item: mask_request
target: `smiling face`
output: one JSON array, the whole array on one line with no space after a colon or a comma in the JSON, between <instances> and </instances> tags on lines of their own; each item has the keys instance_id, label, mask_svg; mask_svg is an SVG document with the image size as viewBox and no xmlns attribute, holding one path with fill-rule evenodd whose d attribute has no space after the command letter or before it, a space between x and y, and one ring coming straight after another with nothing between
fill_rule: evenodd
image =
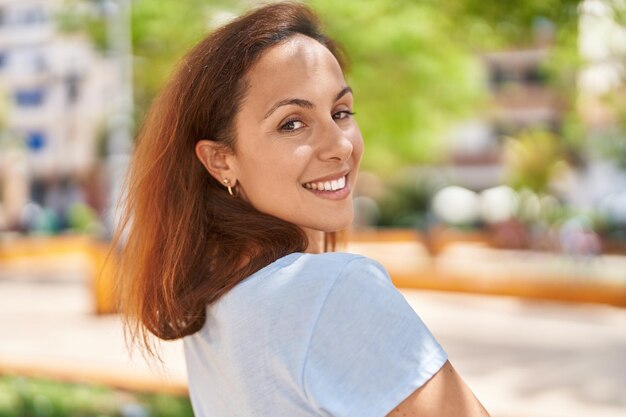
<instances>
[{"instance_id":1,"label":"smiling face","mask_svg":"<svg viewBox=\"0 0 626 417\"><path fill-rule=\"evenodd\" d=\"M235 120L236 141L234 154L228 161L231 179L236 181L240 196L250 202L256 209L299 226L306 232L314 247L322 233L345 229L353 219L352 193L363 149L363 141L358 126L352 115L352 93L345 80L338 62L328 49L313 39L299 34L265 52L247 75L247 91Z\"/></svg>"}]
</instances>

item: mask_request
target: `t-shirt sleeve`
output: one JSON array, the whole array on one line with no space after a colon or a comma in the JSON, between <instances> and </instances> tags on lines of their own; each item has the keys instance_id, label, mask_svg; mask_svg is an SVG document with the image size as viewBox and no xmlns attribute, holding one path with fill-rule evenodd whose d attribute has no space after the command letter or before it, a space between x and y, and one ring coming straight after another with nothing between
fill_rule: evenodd
<instances>
[{"instance_id":1,"label":"t-shirt sleeve","mask_svg":"<svg viewBox=\"0 0 626 417\"><path fill-rule=\"evenodd\" d=\"M419 387L429 380L446 362L447 355L409 304L394 286L384 268L376 262L360 256L351 261L337 278L327 295L312 333L303 369L303 386L308 399L320 414L335 417L383 417Z\"/></svg>"}]
</instances>

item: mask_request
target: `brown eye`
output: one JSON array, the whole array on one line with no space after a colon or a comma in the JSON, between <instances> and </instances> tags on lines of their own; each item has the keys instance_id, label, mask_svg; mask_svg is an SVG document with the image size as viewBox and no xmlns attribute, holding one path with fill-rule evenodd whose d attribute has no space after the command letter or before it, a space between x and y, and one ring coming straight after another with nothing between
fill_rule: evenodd
<instances>
[{"instance_id":1,"label":"brown eye","mask_svg":"<svg viewBox=\"0 0 626 417\"><path fill-rule=\"evenodd\" d=\"M300 120L298 119L291 119L284 123L280 128L281 130L286 131L295 131L303 127L304 127L304 123Z\"/></svg>"},{"instance_id":2,"label":"brown eye","mask_svg":"<svg viewBox=\"0 0 626 417\"><path fill-rule=\"evenodd\" d=\"M333 114L333 119L336 120L340 120L348 118L354 115L355 113L348 110L341 110L343 111L339 111Z\"/></svg>"}]
</instances>

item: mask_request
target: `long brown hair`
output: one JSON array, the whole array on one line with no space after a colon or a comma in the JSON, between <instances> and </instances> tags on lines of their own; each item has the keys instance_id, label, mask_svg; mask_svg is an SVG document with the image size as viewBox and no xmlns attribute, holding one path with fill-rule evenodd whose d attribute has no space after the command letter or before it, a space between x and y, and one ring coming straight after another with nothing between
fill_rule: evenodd
<instances>
[{"instance_id":1,"label":"long brown hair","mask_svg":"<svg viewBox=\"0 0 626 417\"><path fill-rule=\"evenodd\" d=\"M119 275L119 295L121 307L132 341L140 343L153 354L150 333L162 339L176 339L196 332L205 324L205 307L218 299L243 279L277 259L290 253L305 250L308 244L305 234L297 226L258 211L243 199L232 197L206 170L195 155L194 148L199 139L210 139L220 142L234 151L236 135L233 121L246 91L245 75L266 50L299 33L314 39L327 47L344 68L343 55L336 44L321 32L318 18L309 8L297 3L276 3L254 10L211 33L188 53L153 105L139 134L124 195L121 220L115 238L115 245L121 247ZM326 243L334 246L335 234L327 234Z\"/></svg>"}]
</instances>

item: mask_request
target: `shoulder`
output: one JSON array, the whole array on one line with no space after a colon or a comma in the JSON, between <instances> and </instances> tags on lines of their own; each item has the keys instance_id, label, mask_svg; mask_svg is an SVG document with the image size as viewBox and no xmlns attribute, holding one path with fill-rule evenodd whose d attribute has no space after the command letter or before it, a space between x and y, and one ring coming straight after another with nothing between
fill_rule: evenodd
<instances>
[{"instance_id":1,"label":"shoulder","mask_svg":"<svg viewBox=\"0 0 626 417\"><path fill-rule=\"evenodd\" d=\"M384 267L378 262L370 258L356 254L340 252L330 252L319 254L303 254L298 261L302 267L312 271L323 271L328 273L333 280L344 275L351 275L361 273L367 276L389 279L388 275Z\"/></svg>"},{"instance_id":2,"label":"shoulder","mask_svg":"<svg viewBox=\"0 0 626 417\"><path fill-rule=\"evenodd\" d=\"M320 257L316 261L322 265L328 263L327 259L331 259L330 263L334 263L334 259L337 259L334 269L333 280L335 285L341 284L346 285L355 284L361 287L365 287L377 284L392 285L391 280L385 268L377 261L361 255L346 253L327 253L316 256Z\"/></svg>"},{"instance_id":3,"label":"shoulder","mask_svg":"<svg viewBox=\"0 0 626 417\"><path fill-rule=\"evenodd\" d=\"M255 316L257 320L261 317L288 316L295 320L299 318L306 321L311 317L317 316L325 304L343 304L356 294L373 296L383 288L393 287L389 278L383 267L378 262L362 256L348 253L331 252L333 253L313 254L295 253L283 258L254 274L227 293L217 304L219 310L232 312L239 317L246 315Z\"/></svg>"},{"instance_id":4,"label":"shoulder","mask_svg":"<svg viewBox=\"0 0 626 417\"><path fill-rule=\"evenodd\" d=\"M330 264L335 264L334 259L340 259L333 267L333 272L330 277L325 278L328 282L322 296L324 300L321 313L329 313L333 315L340 311L351 312L347 314L356 314L379 311L386 308L390 305L399 303L406 304L405 299L393 284L385 268L378 261L359 255L340 253L318 255L315 262L320 264L315 267L320 268L327 263L325 259L330 259Z\"/></svg>"},{"instance_id":5,"label":"shoulder","mask_svg":"<svg viewBox=\"0 0 626 417\"><path fill-rule=\"evenodd\" d=\"M281 258L250 276L243 281L222 297L220 304L230 304L234 302L245 302L246 299L253 298L257 306L264 301L271 307L277 300L296 299L303 301L301 297L306 297L309 302L316 303L316 299L324 298L341 278L358 276L375 280L390 280L384 268L377 262L361 255L339 252L328 252L320 254L294 253Z\"/></svg>"},{"instance_id":6,"label":"shoulder","mask_svg":"<svg viewBox=\"0 0 626 417\"><path fill-rule=\"evenodd\" d=\"M341 252L328 252L319 254L295 253L282 258L250 277L244 282L244 286L249 286L255 293L263 288L272 293L299 289L310 284L316 287L323 287L332 286L343 277L358 277L365 279L391 281L384 267L376 261L361 255Z\"/></svg>"},{"instance_id":7,"label":"shoulder","mask_svg":"<svg viewBox=\"0 0 626 417\"><path fill-rule=\"evenodd\" d=\"M316 408L338 416L358 415L363 416L386 415L392 408L432 376L445 362L446 354L402 294L395 288L384 268L377 262L364 257L354 256L334 278L316 315L303 364L303 389L308 399Z\"/></svg>"},{"instance_id":8,"label":"shoulder","mask_svg":"<svg viewBox=\"0 0 626 417\"><path fill-rule=\"evenodd\" d=\"M298 272L298 280L303 284L308 281L313 281L314 285L321 285L324 289L322 296L328 296L330 292L338 288L346 290L357 290L361 292L389 286L393 287L390 277L384 267L378 261L356 254L336 252L330 252L321 254L303 254L297 261L292 264L293 270Z\"/></svg>"}]
</instances>

